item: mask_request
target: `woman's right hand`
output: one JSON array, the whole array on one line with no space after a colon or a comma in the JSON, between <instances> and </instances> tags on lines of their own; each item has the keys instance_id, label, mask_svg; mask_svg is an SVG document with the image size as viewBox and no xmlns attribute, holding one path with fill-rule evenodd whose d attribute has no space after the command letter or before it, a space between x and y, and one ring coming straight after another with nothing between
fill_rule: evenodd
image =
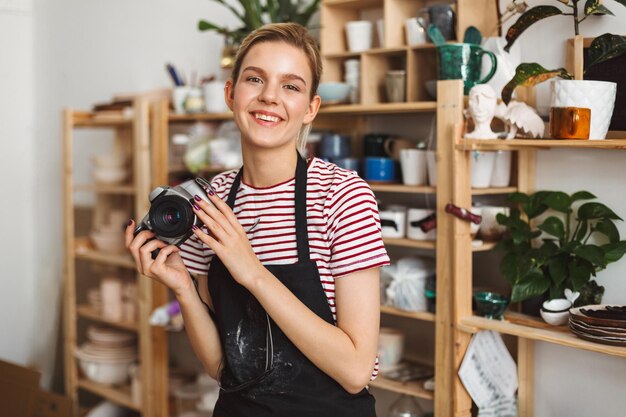
<instances>
[{"instance_id":1,"label":"woman's right hand","mask_svg":"<svg viewBox=\"0 0 626 417\"><path fill-rule=\"evenodd\" d=\"M162 283L172 290L177 295L182 293L191 288L193 285L191 278L185 266L179 253L180 249L174 245L169 245L155 238L156 235L151 231L145 230L134 236L135 222L131 219L125 230L125 244L135 261L138 272ZM159 249L158 256L152 260L152 251Z\"/></svg>"}]
</instances>

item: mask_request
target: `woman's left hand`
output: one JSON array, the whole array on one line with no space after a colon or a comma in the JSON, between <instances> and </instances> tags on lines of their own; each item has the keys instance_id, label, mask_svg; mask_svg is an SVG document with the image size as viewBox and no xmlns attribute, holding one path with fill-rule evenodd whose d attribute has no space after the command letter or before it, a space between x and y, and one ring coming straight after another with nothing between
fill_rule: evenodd
<instances>
[{"instance_id":1,"label":"woman's left hand","mask_svg":"<svg viewBox=\"0 0 626 417\"><path fill-rule=\"evenodd\" d=\"M258 276L257 270L264 268L252 248L245 231L229 206L219 197L214 193L210 193L208 197L213 205L194 195L194 211L207 227L209 234L205 233L201 228L196 227L192 230L200 240L213 250L237 282L247 288L251 285L254 277Z\"/></svg>"}]
</instances>

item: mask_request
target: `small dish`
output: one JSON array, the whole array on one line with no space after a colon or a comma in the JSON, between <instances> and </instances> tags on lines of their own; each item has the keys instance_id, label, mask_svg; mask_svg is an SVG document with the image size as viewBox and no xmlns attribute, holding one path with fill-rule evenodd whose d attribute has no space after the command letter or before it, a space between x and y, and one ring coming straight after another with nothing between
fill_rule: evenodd
<instances>
[{"instance_id":1,"label":"small dish","mask_svg":"<svg viewBox=\"0 0 626 417\"><path fill-rule=\"evenodd\" d=\"M572 302L567 299L563 298L554 299L545 301L542 305L542 310L550 312L568 312L572 305Z\"/></svg>"},{"instance_id":2,"label":"small dish","mask_svg":"<svg viewBox=\"0 0 626 417\"><path fill-rule=\"evenodd\" d=\"M547 310L543 308L540 309L540 314L543 320L547 323L554 326L560 326L566 324L568 320L569 316L569 310L561 311L556 312Z\"/></svg>"},{"instance_id":3,"label":"small dish","mask_svg":"<svg viewBox=\"0 0 626 417\"><path fill-rule=\"evenodd\" d=\"M503 319L503 314L509 303L509 299L501 294L494 292L484 291L475 293L473 296L476 303L477 311L480 315L490 319L496 319L500 320Z\"/></svg>"},{"instance_id":4,"label":"small dish","mask_svg":"<svg viewBox=\"0 0 626 417\"><path fill-rule=\"evenodd\" d=\"M348 100L351 89L350 84L342 82L325 82L319 84L318 89L318 94L321 98L323 103L334 104L343 103Z\"/></svg>"}]
</instances>

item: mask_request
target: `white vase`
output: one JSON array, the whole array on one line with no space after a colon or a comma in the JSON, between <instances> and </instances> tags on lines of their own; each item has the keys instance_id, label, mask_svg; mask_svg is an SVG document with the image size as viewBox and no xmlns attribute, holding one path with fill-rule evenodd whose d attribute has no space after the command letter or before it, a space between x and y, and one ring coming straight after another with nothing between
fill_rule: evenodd
<instances>
[{"instance_id":1,"label":"white vase","mask_svg":"<svg viewBox=\"0 0 626 417\"><path fill-rule=\"evenodd\" d=\"M596 140L605 138L612 118L616 95L617 84L612 82L585 80L554 80L551 84L551 107L579 107L591 109L591 122L589 139Z\"/></svg>"},{"instance_id":2,"label":"white vase","mask_svg":"<svg viewBox=\"0 0 626 417\"><path fill-rule=\"evenodd\" d=\"M496 56L497 62L497 69L493 76L486 84L491 86L500 98L502 89L515 75L516 68L521 62L521 51L519 43L515 43L507 53L504 49L507 42L504 37L489 37L484 39L482 46L483 50L490 51ZM483 59L481 77L485 77L491 67L491 64L488 56L484 54Z\"/></svg>"}]
</instances>

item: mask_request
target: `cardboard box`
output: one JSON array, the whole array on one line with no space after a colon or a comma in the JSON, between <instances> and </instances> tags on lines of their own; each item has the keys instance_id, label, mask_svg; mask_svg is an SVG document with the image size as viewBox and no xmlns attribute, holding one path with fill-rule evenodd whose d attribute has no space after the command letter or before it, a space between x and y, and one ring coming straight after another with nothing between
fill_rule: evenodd
<instances>
[{"instance_id":1,"label":"cardboard box","mask_svg":"<svg viewBox=\"0 0 626 417\"><path fill-rule=\"evenodd\" d=\"M5 417L70 417L71 402L69 398L39 389L41 375L38 371L0 360L0 416Z\"/></svg>"}]
</instances>

